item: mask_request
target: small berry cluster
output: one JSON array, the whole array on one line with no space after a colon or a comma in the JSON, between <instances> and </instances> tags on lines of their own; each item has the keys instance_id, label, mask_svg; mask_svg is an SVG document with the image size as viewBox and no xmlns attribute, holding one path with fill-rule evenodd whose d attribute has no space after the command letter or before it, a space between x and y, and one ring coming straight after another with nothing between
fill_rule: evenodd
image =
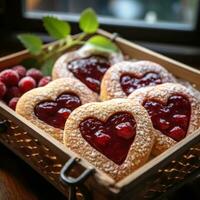
<instances>
[{"instance_id":1,"label":"small berry cluster","mask_svg":"<svg viewBox=\"0 0 200 200\"><path fill-rule=\"evenodd\" d=\"M11 109L15 110L16 106L17 103L21 95L22 95L26 92L34 88L39 87L45 86L47 84L51 81L51 77L49 76L43 76L42 72L37 69L33 68L28 70L26 70L23 66L19 65L9 69L3 70L0 74L0 100L2 100L8 104Z\"/></svg>"}]
</instances>

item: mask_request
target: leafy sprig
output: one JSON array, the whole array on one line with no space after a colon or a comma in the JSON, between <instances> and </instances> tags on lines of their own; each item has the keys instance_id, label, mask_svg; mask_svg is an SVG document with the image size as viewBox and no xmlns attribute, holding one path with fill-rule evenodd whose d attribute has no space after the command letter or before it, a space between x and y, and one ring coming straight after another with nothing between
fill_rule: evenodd
<instances>
[{"instance_id":1,"label":"leafy sprig","mask_svg":"<svg viewBox=\"0 0 200 200\"><path fill-rule=\"evenodd\" d=\"M62 53L71 48L77 45L88 45L103 51L115 52L119 50L116 45L112 41L105 37L99 35L95 35L99 27L99 24L97 16L94 10L90 8L88 8L81 13L79 21L79 28L83 31L75 38L71 36L71 28L69 23L59 19L54 16L45 16L43 19L43 23L44 27L49 35L53 38L57 40L57 42L51 44L46 48L44 48L41 38L35 35L31 34L22 34L18 35L18 38L25 47L34 57L37 60L37 64L41 69L44 74L49 75L51 74L52 67L55 61Z\"/></svg>"},{"instance_id":2,"label":"leafy sprig","mask_svg":"<svg viewBox=\"0 0 200 200\"><path fill-rule=\"evenodd\" d=\"M21 34L17 36L19 37L18 38L21 42L29 51L31 53L34 55L37 55L41 53L42 49L42 41L38 36L31 34Z\"/></svg>"},{"instance_id":3,"label":"leafy sprig","mask_svg":"<svg viewBox=\"0 0 200 200\"><path fill-rule=\"evenodd\" d=\"M71 28L68 22L65 22L60 20L55 17L47 16L46 15L43 19L43 24L45 28L49 34L51 36L56 39L62 39L69 35L71 32Z\"/></svg>"},{"instance_id":4,"label":"leafy sprig","mask_svg":"<svg viewBox=\"0 0 200 200\"><path fill-rule=\"evenodd\" d=\"M85 10L84 10L81 15L79 22L79 26L82 31L86 33L91 34L96 32L99 26L99 24L98 19L95 12L90 8L89 8Z\"/></svg>"}]
</instances>

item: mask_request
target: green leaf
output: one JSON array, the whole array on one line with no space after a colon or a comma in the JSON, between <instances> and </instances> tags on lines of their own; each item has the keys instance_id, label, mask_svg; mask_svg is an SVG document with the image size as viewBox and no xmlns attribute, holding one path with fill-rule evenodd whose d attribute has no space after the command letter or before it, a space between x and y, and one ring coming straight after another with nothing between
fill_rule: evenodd
<instances>
[{"instance_id":1,"label":"green leaf","mask_svg":"<svg viewBox=\"0 0 200 200\"><path fill-rule=\"evenodd\" d=\"M109 39L103 36L98 35L91 37L86 43L86 45L91 45L96 48L103 51L112 52L118 52L119 50L117 46Z\"/></svg>"},{"instance_id":2,"label":"green leaf","mask_svg":"<svg viewBox=\"0 0 200 200\"><path fill-rule=\"evenodd\" d=\"M39 37L32 34L21 34L17 36L20 41L25 47L26 48L30 51L29 52L33 54L33 55L37 55L41 53L42 49L42 41Z\"/></svg>"},{"instance_id":3,"label":"green leaf","mask_svg":"<svg viewBox=\"0 0 200 200\"><path fill-rule=\"evenodd\" d=\"M60 39L64 38L69 35L71 31L71 27L70 27L69 23L68 23L57 18L52 16L45 16L43 19L43 23L46 30L49 34L51 36L56 39Z\"/></svg>"},{"instance_id":4,"label":"green leaf","mask_svg":"<svg viewBox=\"0 0 200 200\"><path fill-rule=\"evenodd\" d=\"M41 68L42 73L46 76L51 76L52 72L52 69L55 62L57 58L58 57L54 57L47 59L43 64Z\"/></svg>"},{"instance_id":5,"label":"green leaf","mask_svg":"<svg viewBox=\"0 0 200 200\"><path fill-rule=\"evenodd\" d=\"M39 68L40 66L37 59L35 58L26 58L28 59L24 59L20 64L24 66L26 69L33 68Z\"/></svg>"},{"instance_id":6,"label":"green leaf","mask_svg":"<svg viewBox=\"0 0 200 200\"><path fill-rule=\"evenodd\" d=\"M82 12L80 17L79 24L80 29L86 33L91 34L96 32L99 26L99 24L96 14L94 10L90 8L87 9Z\"/></svg>"}]
</instances>

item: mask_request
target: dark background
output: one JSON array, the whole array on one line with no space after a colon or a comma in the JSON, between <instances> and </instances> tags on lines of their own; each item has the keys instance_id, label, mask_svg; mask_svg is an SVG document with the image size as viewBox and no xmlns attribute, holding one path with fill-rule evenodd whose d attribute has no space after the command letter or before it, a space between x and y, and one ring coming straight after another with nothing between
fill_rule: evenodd
<instances>
[{"instance_id":1,"label":"dark background","mask_svg":"<svg viewBox=\"0 0 200 200\"><path fill-rule=\"evenodd\" d=\"M119 33L124 38L131 40L144 46L178 60L195 67L200 68L200 13L198 10L197 19L193 30L184 29L179 29L175 27L161 27L153 25L148 25L141 23L136 25L133 23L132 25L124 23L115 25L116 23L101 21L101 28L106 29L107 31ZM36 18L25 18L23 15L23 8L22 1L18 0L0 0L0 38L1 36L0 45L0 55L4 55L11 52L14 52L23 48L20 43L16 39L16 34L23 32L35 32L43 36L44 41L47 42L51 41L51 39L45 36L45 32L42 26L41 20ZM73 33L79 32L79 30L75 19L71 21ZM168 6L164 1L153 1L155 2L159 2L157 7L155 9L159 10L162 5L164 8ZM165 15L161 15L161 19L165 20L166 16ZM55 7L56 3L54 4L49 4L49 7ZM42 0L43 4L47 1ZM167 20L170 20L169 15ZM146 1L147 3L152 1ZM199 10L199 5L197 9ZM42 3L40 6L42 7Z\"/></svg>"}]
</instances>

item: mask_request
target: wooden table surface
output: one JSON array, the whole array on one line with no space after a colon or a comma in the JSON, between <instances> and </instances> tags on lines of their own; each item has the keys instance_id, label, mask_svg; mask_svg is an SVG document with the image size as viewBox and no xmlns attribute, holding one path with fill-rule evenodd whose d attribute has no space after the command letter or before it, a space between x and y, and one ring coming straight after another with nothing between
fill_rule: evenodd
<instances>
[{"instance_id":1,"label":"wooden table surface","mask_svg":"<svg viewBox=\"0 0 200 200\"><path fill-rule=\"evenodd\" d=\"M0 143L0 200L66 200L66 198L58 191L38 174L29 166ZM167 199L172 200L178 199L185 200L191 199L192 200L199 200L200 198L199 185L200 187L200 177L198 179L187 185L183 187L178 191L174 194L169 196Z\"/></svg>"},{"instance_id":2,"label":"wooden table surface","mask_svg":"<svg viewBox=\"0 0 200 200\"><path fill-rule=\"evenodd\" d=\"M0 200L51 200L49 199L58 200L66 200L66 198L58 191L38 174L36 172L20 159L5 147L1 144L0 145Z\"/></svg>"}]
</instances>

